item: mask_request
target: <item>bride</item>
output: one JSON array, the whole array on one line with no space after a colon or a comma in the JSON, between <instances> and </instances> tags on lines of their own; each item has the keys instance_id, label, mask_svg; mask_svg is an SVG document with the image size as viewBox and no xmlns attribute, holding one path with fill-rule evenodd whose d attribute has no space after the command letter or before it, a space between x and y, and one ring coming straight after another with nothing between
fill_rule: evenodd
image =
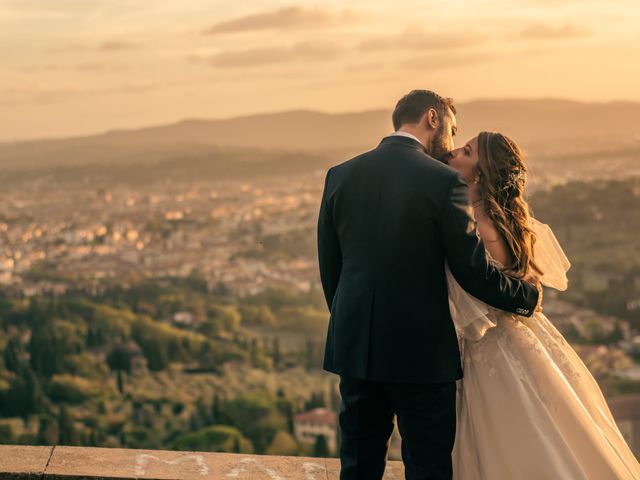
<instances>
[{"instance_id":1,"label":"bride","mask_svg":"<svg viewBox=\"0 0 640 480\"><path fill-rule=\"evenodd\" d=\"M579 480L640 479L640 466L618 429L600 389L593 377L575 352L558 331L540 311L528 319L494 309L464 291L447 269L451 311L460 340L464 376L458 383L458 429L453 454L454 480ZM545 286L561 290L568 288L566 274L570 264L549 227L531 217L524 196L526 177L523 153L511 139L498 133L482 132L463 147L450 152L448 163L465 177L470 187L470 197L478 228L490 258L506 271L520 277L534 273Z\"/></svg>"}]
</instances>

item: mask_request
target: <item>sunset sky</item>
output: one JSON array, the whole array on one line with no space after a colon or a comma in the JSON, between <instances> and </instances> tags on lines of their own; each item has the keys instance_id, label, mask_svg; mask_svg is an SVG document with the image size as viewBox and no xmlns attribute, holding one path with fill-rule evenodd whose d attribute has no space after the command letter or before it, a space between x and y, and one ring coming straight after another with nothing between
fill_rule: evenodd
<instances>
[{"instance_id":1,"label":"sunset sky","mask_svg":"<svg viewBox=\"0 0 640 480\"><path fill-rule=\"evenodd\" d=\"M399 96L414 88L431 88L460 102L482 98L526 98L557 97L587 101L640 100L640 2L636 0L533 0L491 1L487 0L323 1L244 0L240 2L195 0L0 0L0 140L66 136L172 122L187 118L223 118L245 114L305 108L339 112L392 107Z\"/></svg>"}]
</instances>

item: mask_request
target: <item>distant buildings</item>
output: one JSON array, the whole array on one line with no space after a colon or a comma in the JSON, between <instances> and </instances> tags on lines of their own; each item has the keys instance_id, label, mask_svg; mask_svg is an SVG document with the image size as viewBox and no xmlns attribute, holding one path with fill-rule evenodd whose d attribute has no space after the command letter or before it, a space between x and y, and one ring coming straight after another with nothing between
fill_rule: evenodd
<instances>
[{"instance_id":1,"label":"distant buildings","mask_svg":"<svg viewBox=\"0 0 640 480\"><path fill-rule=\"evenodd\" d=\"M324 435L326 439L330 451L336 452L337 448L337 416L335 412L325 408L316 408L309 411L294 416L294 435L299 442L314 445L318 436Z\"/></svg>"}]
</instances>

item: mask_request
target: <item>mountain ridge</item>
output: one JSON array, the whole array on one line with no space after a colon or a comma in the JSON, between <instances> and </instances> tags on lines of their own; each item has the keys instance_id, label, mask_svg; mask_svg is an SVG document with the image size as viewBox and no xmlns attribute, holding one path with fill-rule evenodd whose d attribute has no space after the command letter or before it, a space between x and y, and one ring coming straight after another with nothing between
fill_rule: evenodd
<instances>
[{"instance_id":1,"label":"mountain ridge","mask_svg":"<svg viewBox=\"0 0 640 480\"><path fill-rule=\"evenodd\" d=\"M90 135L57 139L40 139L0 143L0 168L69 165L106 164L139 161L156 161L226 149L264 150L315 152L354 152L375 147L381 138L392 131L391 110L379 109L338 113L330 113L307 109L239 116L223 119L188 118L177 122L131 129L114 129ZM479 99L457 105L459 133L455 144L460 144L481 130L500 131L510 136L525 148L541 154L558 151L569 152L584 149L623 145L640 146L640 103L628 101L600 102L582 102L560 99Z\"/></svg>"}]
</instances>

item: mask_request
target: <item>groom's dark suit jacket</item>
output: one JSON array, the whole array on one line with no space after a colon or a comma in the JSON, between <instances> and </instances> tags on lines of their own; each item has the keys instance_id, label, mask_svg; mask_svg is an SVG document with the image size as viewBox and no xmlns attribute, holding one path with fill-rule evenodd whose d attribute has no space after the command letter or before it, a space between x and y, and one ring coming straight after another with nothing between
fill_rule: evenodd
<instances>
[{"instance_id":1,"label":"groom's dark suit jacket","mask_svg":"<svg viewBox=\"0 0 640 480\"><path fill-rule=\"evenodd\" d=\"M462 377L457 337L450 315L445 272L445 259L459 284L472 295L497 308L526 316L533 314L538 297L537 288L508 276L488 262L483 244L477 235L468 199L468 187L456 171L427 155L419 141L404 136L390 136L384 138L377 148L329 169L326 177L318 224L318 248L321 279L327 303L331 312L324 359L324 369L338 374L365 380L416 383L436 383L452 381Z\"/></svg>"}]
</instances>

